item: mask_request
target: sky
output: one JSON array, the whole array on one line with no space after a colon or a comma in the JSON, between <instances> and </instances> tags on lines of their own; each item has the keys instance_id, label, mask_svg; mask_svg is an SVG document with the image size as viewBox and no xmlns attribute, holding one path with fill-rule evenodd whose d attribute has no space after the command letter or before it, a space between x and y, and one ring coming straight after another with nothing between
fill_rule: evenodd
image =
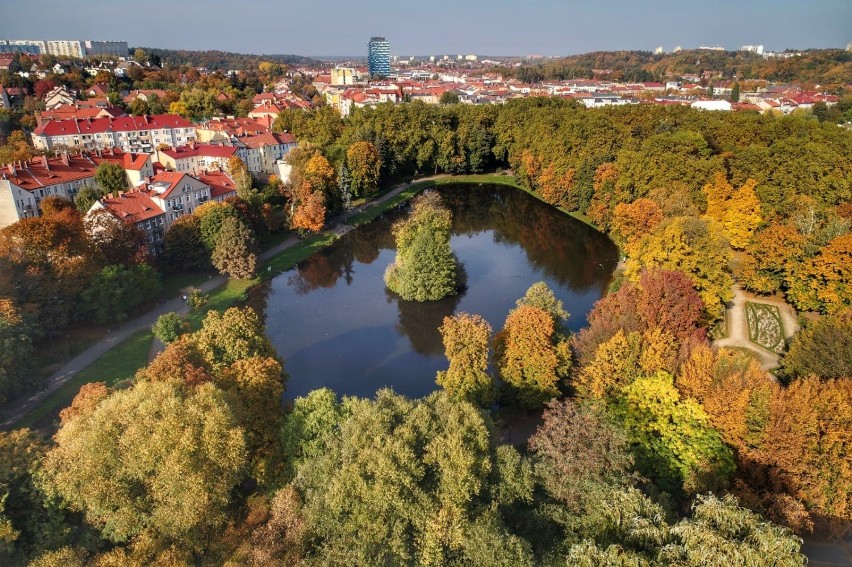
<instances>
[{"instance_id":1,"label":"sky","mask_svg":"<svg viewBox=\"0 0 852 567\"><path fill-rule=\"evenodd\" d=\"M180 49L214 49L244 53L293 54L311 56L364 55L370 35L386 36L393 55L567 55L603 50L652 50L659 46L670 52L677 44L686 49L706 45L720 45L732 51L745 44L763 44L767 50L844 47L852 40L852 0L432 0L421 2L402 0L79 0L0 0L0 39L125 39L131 47L141 46Z\"/></svg>"}]
</instances>

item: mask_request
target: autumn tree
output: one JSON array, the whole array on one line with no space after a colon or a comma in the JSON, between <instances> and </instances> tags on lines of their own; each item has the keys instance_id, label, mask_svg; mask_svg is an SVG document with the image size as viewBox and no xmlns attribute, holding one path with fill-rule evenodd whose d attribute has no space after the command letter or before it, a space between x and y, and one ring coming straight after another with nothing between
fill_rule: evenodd
<instances>
[{"instance_id":1,"label":"autumn tree","mask_svg":"<svg viewBox=\"0 0 852 567\"><path fill-rule=\"evenodd\" d=\"M106 209L97 209L86 215L84 219L84 226L91 241L107 264L119 264L127 266L138 264L146 260L148 253L144 234L137 228L135 223L119 219Z\"/></svg>"},{"instance_id":2,"label":"autumn tree","mask_svg":"<svg viewBox=\"0 0 852 567\"><path fill-rule=\"evenodd\" d=\"M761 224L762 220L760 213L760 202L755 192L757 182L752 179L747 180L740 188L735 190L727 180L724 173L717 171L712 182L705 185L703 191L707 200L707 206L706 217L720 223L729 239L731 246L737 249L744 249L747 245L757 227Z\"/></svg>"},{"instance_id":3,"label":"autumn tree","mask_svg":"<svg viewBox=\"0 0 852 567\"><path fill-rule=\"evenodd\" d=\"M824 313L835 313L852 305L852 232L834 238L813 257L807 260L799 267L793 270L788 277L788 297L799 310L818 310Z\"/></svg>"},{"instance_id":4,"label":"autumn tree","mask_svg":"<svg viewBox=\"0 0 852 567\"><path fill-rule=\"evenodd\" d=\"M65 210L74 210L75 208L74 202L68 198L56 195L50 195L41 200L39 207L43 216L50 216L61 212Z\"/></svg>"},{"instance_id":5,"label":"autumn tree","mask_svg":"<svg viewBox=\"0 0 852 567\"><path fill-rule=\"evenodd\" d=\"M207 362L217 371L229 366L240 360L256 357L268 358L275 357L275 351L264 334L262 320L252 308L229 308L223 313L211 310L203 320L201 329L193 334L193 342L200 350Z\"/></svg>"},{"instance_id":6,"label":"autumn tree","mask_svg":"<svg viewBox=\"0 0 852 567\"><path fill-rule=\"evenodd\" d=\"M570 368L570 351L566 340L560 340L551 314L539 308L527 305L523 305L510 312L502 330L494 337L495 363L504 382L514 390L514 395L523 406L533 408L558 395L560 383L565 379Z\"/></svg>"},{"instance_id":7,"label":"autumn tree","mask_svg":"<svg viewBox=\"0 0 852 567\"><path fill-rule=\"evenodd\" d=\"M354 195L360 197L370 196L377 190L381 165L381 158L377 149L371 142L361 141L351 145L346 152L346 163L349 171L351 182L351 189Z\"/></svg>"},{"instance_id":8,"label":"autumn tree","mask_svg":"<svg viewBox=\"0 0 852 567\"><path fill-rule=\"evenodd\" d=\"M645 198L641 198L631 203L620 203L615 207L612 220L612 235L627 254L631 254L635 249L637 242L643 237L651 233L663 219L663 213L659 206L652 200Z\"/></svg>"},{"instance_id":9,"label":"autumn tree","mask_svg":"<svg viewBox=\"0 0 852 567\"><path fill-rule=\"evenodd\" d=\"M770 294L778 291L798 268L804 256L807 239L792 226L775 224L774 223L754 234L744 254L737 278L745 288L760 293Z\"/></svg>"},{"instance_id":10,"label":"autumn tree","mask_svg":"<svg viewBox=\"0 0 852 567\"><path fill-rule=\"evenodd\" d=\"M335 195L336 184L335 173L327 158L318 153L309 159L305 165L304 174L304 178L311 186L313 190L322 192L327 202L330 202Z\"/></svg>"},{"instance_id":11,"label":"autumn tree","mask_svg":"<svg viewBox=\"0 0 852 567\"><path fill-rule=\"evenodd\" d=\"M492 331L490 325L481 316L464 313L460 313L451 317L445 317L440 329L445 349L445 355L449 362L449 370L439 371L436 380L437 384L444 388L452 397L472 402L482 406L487 406L493 398L493 380L488 373L489 347Z\"/></svg>"},{"instance_id":12,"label":"autumn tree","mask_svg":"<svg viewBox=\"0 0 852 567\"><path fill-rule=\"evenodd\" d=\"M224 219L216 237L216 242L210 260L220 273L234 277L246 279L254 276L257 268L257 259L254 236L249 228L239 219L229 216Z\"/></svg>"},{"instance_id":13,"label":"autumn tree","mask_svg":"<svg viewBox=\"0 0 852 567\"><path fill-rule=\"evenodd\" d=\"M579 207L574 194L575 172L574 168L559 167L555 164L548 164L536 178L536 183L539 193L544 201L558 207L564 207L570 210L575 210Z\"/></svg>"},{"instance_id":14,"label":"autumn tree","mask_svg":"<svg viewBox=\"0 0 852 567\"><path fill-rule=\"evenodd\" d=\"M210 383L188 392L166 382L142 382L127 390L116 391L92 409L64 422L55 437L56 444L46 456L44 464L47 487L101 530L106 539L122 543L142 537L183 546L201 556L209 544L211 535L225 523L232 492L244 468L245 441L221 393Z\"/></svg>"},{"instance_id":15,"label":"autumn tree","mask_svg":"<svg viewBox=\"0 0 852 567\"><path fill-rule=\"evenodd\" d=\"M788 379L803 378L812 375L825 379L838 378L852 378L852 307L821 318L810 323L796 334L789 349L782 362L783 373Z\"/></svg>"},{"instance_id":16,"label":"autumn tree","mask_svg":"<svg viewBox=\"0 0 852 567\"><path fill-rule=\"evenodd\" d=\"M655 266L664 270L682 272L690 278L704 305L706 319L712 321L722 317L726 303L732 298L732 280L726 269L729 261L730 251L726 240L719 229L703 220L687 217L678 217L664 221L650 234L642 239L637 245L635 254L627 260L626 275L635 282L643 268Z\"/></svg>"},{"instance_id":17,"label":"autumn tree","mask_svg":"<svg viewBox=\"0 0 852 567\"><path fill-rule=\"evenodd\" d=\"M305 182L305 186L300 189L299 193L301 196L297 203L291 219L291 227L299 231L320 232L325 224L326 211L325 202L325 198L322 192L318 191L313 191L310 185Z\"/></svg>"},{"instance_id":18,"label":"autumn tree","mask_svg":"<svg viewBox=\"0 0 852 567\"><path fill-rule=\"evenodd\" d=\"M35 154L35 150L29 143L26 134L20 130L14 130L8 136L4 145L0 146L0 164L6 164L20 161L24 162L32 158Z\"/></svg>"},{"instance_id":19,"label":"autumn tree","mask_svg":"<svg viewBox=\"0 0 852 567\"><path fill-rule=\"evenodd\" d=\"M536 475L549 494L567 506L569 510L580 513L586 509L589 501L605 489L628 484L629 474L633 459L624 433L608 422L605 416L597 412L589 406L578 405L569 399L547 403L542 417L543 421L529 441L529 447L533 454Z\"/></svg>"},{"instance_id":20,"label":"autumn tree","mask_svg":"<svg viewBox=\"0 0 852 567\"><path fill-rule=\"evenodd\" d=\"M659 487L674 493L692 493L718 489L725 486L729 475L734 471L733 454L723 442L718 432L711 427L707 415L698 403L690 399L682 400L670 374L661 371L651 376L638 378L623 389L622 397L612 410L622 423L634 448L637 466L640 472L652 478Z\"/></svg>"},{"instance_id":21,"label":"autumn tree","mask_svg":"<svg viewBox=\"0 0 852 567\"><path fill-rule=\"evenodd\" d=\"M410 215L394 224L393 232L397 245L397 253L395 261L386 270L384 278L389 289L407 301L434 301L457 293L457 263L450 246L451 213L444 207L438 194L430 191L422 194L414 199Z\"/></svg>"},{"instance_id":22,"label":"autumn tree","mask_svg":"<svg viewBox=\"0 0 852 567\"><path fill-rule=\"evenodd\" d=\"M255 192L253 190L253 179L244 161L237 154L228 159L227 168L229 174L235 182L237 193L240 198L248 200L252 198Z\"/></svg>"}]
</instances>

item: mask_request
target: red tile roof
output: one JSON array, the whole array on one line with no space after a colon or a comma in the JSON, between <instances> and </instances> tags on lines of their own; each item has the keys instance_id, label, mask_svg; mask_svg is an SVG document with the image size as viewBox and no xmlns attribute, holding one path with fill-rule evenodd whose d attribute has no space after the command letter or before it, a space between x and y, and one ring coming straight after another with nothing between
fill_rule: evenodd
<instances>
[{"instance_id":1,"label":"red tile roof","mask_svg":"<svg viewBox=\"0 0 852 567\"><path fill-rule=\"evenodd\" d=\"M125 153L123 160L123 168L126 170L140 171L146 164L150 158L150 155L146 154L139 154Z\"/></svg>"},{"instance_id":2,"label":"red tile roof","mask_svg":"<svg viewBox=\"0 0 852 567\"><path fill-rule=\"evenodd\" d=\"M122 132L146 130L157 130L167 128L190 128L194 125L187 120L177 115L163 114L165 115L138 116L126 116L115 118L84 119L80 120L74 119L57 121L51 120L41 125L34 131L34 135L60 136L74 134L95 134L109 131Z\"/></svg>"},{"instance_id":3,"label":"red tile roof","mask_svg":"<svg viewBox=\"0 0 852 567\"><path fill-rule=\"evenodd\" d=\"M149 219L165 214L163 210L153 201L147 193L140 191L132 191L108 198L103 198L100 201L113 215L122 220L129 220L133 222L143 221Z\"/></svg>"},{"instance_id":4,"label":"red tile roof","mask_svg":"<svg viewBox=\"0 0 852 567\"><path fill-rule=\"evenodd\" d=\"M0 171L0 175L24 190L32 191L48 186L90 178L94 176L97 164L92 158L82 155L65 155L60 157L50 158L42 156L15 165L7 164Z\"/></svg>"},{"instance_id":5,"label":"red tile roof","mask_svg":"<svg viewBox=\"0 0 852 567\"><path fill-rule=\"evenodd\" d=\"M271 145L278 145L293 144L297 143L296 139L291 133L267 133L259 135L241 138L240 141L248 147L252 149Z\"/></svg>"},{"instance_id":6,"label":"red tile roof","mask_svg":"<svg viewBox=\"0 0 852 567\"><path fill-rule=\"evenodd\" d=\"M236 186L234 181L224 172L213 171L205 172L197 177L197 179L209 186L211 191L211 199L215 200L224 197L236 195Z\"/></svg>"},{"instance_id":7,"label":"red tile roof","mask_svg":"<svg viewBox=\"0 0 852 567\"><path fill-rule=\"evenodd\" d=\"M228 158L236 154L237 149L233 146L228 146L205 144L194 144L196 145L184 146L163 150L162 153L174 159L182 159L201 156L209 157Z\"/></svg>"}]
</instances>

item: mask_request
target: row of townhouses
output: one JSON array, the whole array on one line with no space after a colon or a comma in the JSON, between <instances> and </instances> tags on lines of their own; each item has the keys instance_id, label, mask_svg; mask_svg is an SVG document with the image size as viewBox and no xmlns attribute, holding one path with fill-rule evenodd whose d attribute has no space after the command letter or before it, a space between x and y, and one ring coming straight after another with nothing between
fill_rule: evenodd
<instances>
[{"instance_id":1,"label":"row of townhouses","mask_svg":"<svg viewBox=\"0 0 852 567\"><path fill-rule=\"evenodd\" d=\"M114 149L107 152L84 152L74 155L65 153L53 158L41 156L28 161L6 164L0 172L0 229L21 219L39 216L41 200L52 195L73 199L83 186L96 186L95 173L99 165L106 162L120 165L126 172L128 191L107 196L94 204L92 209L105 208L117 218L134 223L144 232L153 252L157 252L164 233L183 214L190 214L200 205L210 200L220 201L236 195L236 185L227 172L216 169L193 169L192 174L185 171L166 171L160 163L153 161L152 155L143 153L136 154Z\"/></svg>"}]
</instances>

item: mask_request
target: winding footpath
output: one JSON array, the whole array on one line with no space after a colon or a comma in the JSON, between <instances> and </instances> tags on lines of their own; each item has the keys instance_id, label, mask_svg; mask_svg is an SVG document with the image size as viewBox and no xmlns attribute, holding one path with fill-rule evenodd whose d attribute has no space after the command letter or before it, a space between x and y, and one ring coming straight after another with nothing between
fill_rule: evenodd
<instances>
[{"instance_id":1,"label":"winding footpath","mask_svg":"<svg viewBox=\"0 0 852 567\"><path fill-rule=\"evenodd\" d=\"M108 335L73 358L48 378L46 387L28 397L19 399L14 401L15 406L2 412L0 430L6 431L14 428L15 424L76 374L87 367L107 352L139 331L150 330L158 318L167 312L188 313L188 307L180 296L159 305L152 310L126 323L112 331ZM360 207L361 211L380 204L394 197L415 183L433 180L445 176L439 175L419 179L396 186L392 190ZM300 240L294 236L261 254L258 259L264 261L295 245ZM211 278L197 286L202 292L207 293L225 284L228 280L228 276L220 275ZM344 214L331 219L324 233L338 233L350 230L347 225L343 225Z\"/></svg>"}]
</instances>

